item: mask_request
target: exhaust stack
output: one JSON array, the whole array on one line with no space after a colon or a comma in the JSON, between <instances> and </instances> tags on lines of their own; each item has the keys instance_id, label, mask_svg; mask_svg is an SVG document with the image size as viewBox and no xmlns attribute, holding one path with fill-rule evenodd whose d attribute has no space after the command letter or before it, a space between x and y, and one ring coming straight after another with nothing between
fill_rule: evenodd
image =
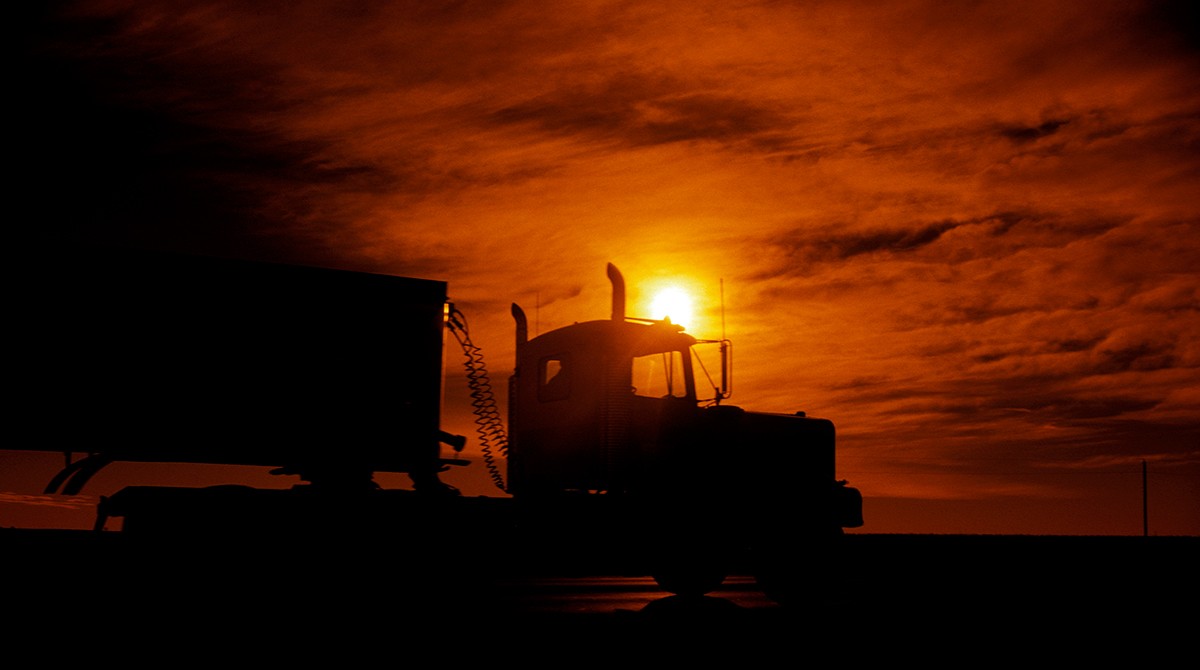
<instances>
[{"instance_id":1,"label":"exhaust stack","mask_svg":"<svg viewBox=\"0 0 1200 670\"><path fill-rule=\"evenodd\" d=\"M617 321L625 321L625 286L623 277L617 268L611 262L607 266L607 274L613 287L612 300L612 320Z\"/></svg>"}]
</instances>

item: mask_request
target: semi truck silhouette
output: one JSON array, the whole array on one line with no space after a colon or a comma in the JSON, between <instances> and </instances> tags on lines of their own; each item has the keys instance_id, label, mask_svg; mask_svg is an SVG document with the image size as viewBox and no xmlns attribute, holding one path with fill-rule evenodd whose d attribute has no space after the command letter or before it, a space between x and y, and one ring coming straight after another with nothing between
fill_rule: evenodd
<instances>
[{"instance_id":1,"label":"semi truck silhouette","mask_svg":"<svg viewBox=\"0 0 1200 670\"><path fill-rule=\"evenodd\" d=\"M13 413L26 428L7 448L64 452L65 464L45 492L75 495L104 466L116 462L268 466L272 473L300 478L291 488L128 486L100 500L95 530L107 533L110 520L121 519L120 533L133 537L277 538L318 537L326 544L357 535L388 535L412 554L443 543L468 551L467 536L482 535L506 544L574 542L580 547L619 543L666 591L686 596L718 589L736 565L749 565L766 595L787 603L827 578L821 572L837 559L843 529L862 526L862 495L836 476L835 426L825 418L751 411L730 404L731 342L697 339L669 321L626 316L624 278L613 264L606 269L613 293L611 314L530 337L524 310L514 303L515 365L508 381L507 427L502 420L483 359L443 281L313 267L128 249L52 245L29 254L13 326L20 355L12 381L20 389ZM483 460L499 494L468 497L441 480L445 470L475 464L460 456L467 439L441 429L447 334L462 347ZM407 473L413 486L386 490L375 482L377 473Z\"/></svg>"}]
</instances>

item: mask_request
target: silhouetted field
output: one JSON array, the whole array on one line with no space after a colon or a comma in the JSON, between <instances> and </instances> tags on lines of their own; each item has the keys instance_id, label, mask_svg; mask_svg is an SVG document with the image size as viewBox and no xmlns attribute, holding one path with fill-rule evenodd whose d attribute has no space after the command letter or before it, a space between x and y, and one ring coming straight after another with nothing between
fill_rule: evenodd
<instances>
[{"instance_id":1,"label":"silhouetted field","mask_svg":"<svg viewBox=\"0 0 1200 670\"><path fill-rule=\"evenodd\" d=\"M537 542L439 545L398 534L385 541L324 537L310 542L214 541L210 538L138 539L111 532L0 529L9 609L22 606L61 612L119 604L152 621L160 614L180 621L218 608L229 609L225 616L286 616L314 609L350 613L385 607L388 612L434 612L462 617L485 611L511 624L522 616L520 594L502 591L508 578L569 577L644 574L636 552L603 545L564 544L548 536ZM942 625L956 626L967 621L1025 623L1038 629L1072 622L1095 625L1183 622L1196 615L1200 537L1145 537L910 535L848 534L836 561L815 567L798 558L795 600L754 616L784 618L785 612L824 613L853 627ZM749 574L750 564L736 566L736 574Z\"/></svg>"},{"instance_id":2,"label":"silhouetted field","mask_svg":"<svg viewBox=\"0 0 1200 670\"><path fill-rule=\"evenodd\" d=\"M35 657L62 662L107 658L174 666L181 660L223 664L249 657L271 665L322 662L340 667L384 660L442 662L499 654L514 664L552 666L575 663L676 664L694 660L717 666L786 667L834 657L839 662L951 664L959 667L1006 662L1136 662L1138 667L1169 667L1180 653L1195 653L1200 537L1134 537L894 535L849 534L836 561L823 568L797 564L796 597L784 605L740 606L717 595L689 599L661 594L634 611L578 611L567 597L557 610L531 609L525 587L544 577L560 590L589 575L639 575L643 567L629 548L564 542L550 536L519 542L453 542L439 547L403 534L281 542L276 537L215 542L212 537L138 538L114 532L0 529L6 643L0 651L0 663Z\"/></svg>"},{"instance_id":3,"label":"silhouetted field","mask_svg":"<svg viewBox=\"0 0 1200 670\"><path fill-rule=\"evenodd\" d=\"M321 662L339 667L384 661L449 663L498 655L517 665L620 664L642 667L704 661L707 667L788 667L817 661L936 664L963 667L1004 662L1136 662L1138 667L1169 667L1180 654L1195 652L1200 537L1111 537L848 535L836 564L820 570L797 566L799 595L786 605L740 606L717 595L688 599L662 594L634 611L593 612L565 605L552 611L530 609L524 587L544 577L557 589L570 589L573 578L604 574L639 575L639 561L612 547L562 546L551 538L522 548L511 545L433 547L404 541L265 543L188 539L135 541L116 532L0 530L5 582L3 609L11 639L0 653L0 661L28 658L29 647L44 659L86 661L101 658L171 667L180 659L209 664L251 658L273 665Z\"/></svg>"}]
</instances>

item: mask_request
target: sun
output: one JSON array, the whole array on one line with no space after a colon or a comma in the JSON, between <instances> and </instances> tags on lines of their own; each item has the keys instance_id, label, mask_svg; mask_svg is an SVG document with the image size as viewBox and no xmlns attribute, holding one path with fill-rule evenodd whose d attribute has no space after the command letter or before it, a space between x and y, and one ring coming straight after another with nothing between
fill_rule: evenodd
<instances>
[{"instance_id":1,"label":"sun","mask_svg":"<svg viewBox=\"0 0 1200 670\"><path fill-rule=\"evenodd\" d=\"M676 286L670 286L659 290L655 295L651 303L651 317L657 319L664 319L669 318L673 324L686 325L692 323L693 317L693 303L690 294L686 291Z\"/></svg>"}]
</instances>

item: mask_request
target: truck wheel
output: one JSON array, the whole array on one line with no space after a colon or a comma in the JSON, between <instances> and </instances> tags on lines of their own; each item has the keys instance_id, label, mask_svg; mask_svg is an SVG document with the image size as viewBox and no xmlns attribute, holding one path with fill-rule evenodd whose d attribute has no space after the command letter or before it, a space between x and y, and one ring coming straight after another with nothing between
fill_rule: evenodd
<instances>
[{"instance_id":1,"label":"truck wheel","mask_svg":"<svg viewBox=\"0 0 1200 670\"><path fill-rule=\"evenodd\" d=\"M841 569L843 548L840 534L798 540L794 543L775 542L759 545L753 553L754 573L757 584L766 597L783 606L797 606L818 605L828 602L834 595L833 588L842 583L839 577Z\"/></svg>"},{"instance_id":2,"label":"truck wheel","mask_svg":"<svg viewBox=\"0 0 1200 670\"><path fill-rule=\"evenodd\" d=\"M643 518L640 539L648 557L649 573L662 589L673 594L686 597L697 597L710 593L721 586L730 572L733 550L726 537L729 528L735 527L718 499L694 501L681 491L675 496L655 501ZM681 503L684 499L689 501L686 505Z\"/></svg>"},{"instance_id":3,"label":"truck wheel","mask_svg":"<svg viewBox=\"0 0 1200 670\"><path fill-rule=\"evenodd\" d=\"M727 577L727 571L716 565L707 566L699 565L682 565L674 567L662 569L655 571L652 576L659 587L670 593L685 597L697 597L705 595L715 590L721 586Z\"/></svg>"},{"instance_id":4,"label":"truck wheel","mask_svg":"<svg viewBox=\"0 0 1200 670\"><path fill-rule=\"evenodd\" d=\"M652 553L651 576L663 590L676 595L688 597L702 596L715 590L722 585L729 573L728 551L717 543L698 540L685 541L676 535L673 542L658 542Z\"/></svg>"}]
</instances>

